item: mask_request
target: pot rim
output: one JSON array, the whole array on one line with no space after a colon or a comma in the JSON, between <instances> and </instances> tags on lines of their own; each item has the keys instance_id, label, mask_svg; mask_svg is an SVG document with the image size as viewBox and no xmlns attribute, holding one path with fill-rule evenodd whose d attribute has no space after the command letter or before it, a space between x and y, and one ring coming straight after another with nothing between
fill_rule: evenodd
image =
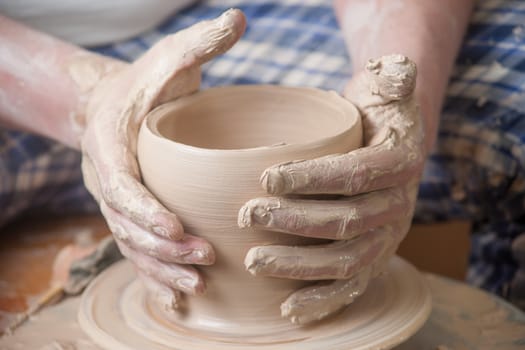
<instances>
[{"instance_id":1,"label":"pot rim","mask_svg":"<svg viewBox=\"0 0 525 350\"><path fill-rule=\"evenodd\" d=\"M271 152L292 152L297 149L315 149L325 144L335 142L351 134L355 128L361 128L361 121L360 114L356 106L336 92L307 87L297 87L261 84L262 85L238 85L214 87L204 90L200 90L192 94L181 97L173 101L160 105L148 113L144 119L141 127L166 146L177 147L179 152L198 154L202 156L208 155L216 157L221 156L229 157L250 155L259 156ZM311 141L296 143L290 143L244 148L232 149L207 148L186 144L166 137L159 131L158 126L161 121L169 117L172 111L194 103L198 103L200 99L215 94L234 94L240 91L244 94L276 93L281 96L285 94L296 96L300 93L304 98L317 99L321 103L329 104L332 108L336 105L344 117L339 131L332 135L318 138Z\"/></svg>"}]
</instances>

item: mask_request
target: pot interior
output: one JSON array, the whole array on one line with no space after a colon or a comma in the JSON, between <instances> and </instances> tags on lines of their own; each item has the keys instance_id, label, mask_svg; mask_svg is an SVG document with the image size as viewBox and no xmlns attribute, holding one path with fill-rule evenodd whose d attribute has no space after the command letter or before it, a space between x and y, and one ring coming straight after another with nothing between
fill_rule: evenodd
<instances>
[{"instance_id":1,"label":"pot interior","mask_svg":"<svg viewBox=\"0 0 525 350\"><path fill-rule=\"evenodd\" d=\"M261 86L236 86L225 88L218 88L206 91L181 99L177 106L158 121L157 129L161 136L174 141L191 146L208 149L230 150L235 149L247 149L272 146L308 143L337 135L349 126L347 112L340 102L341 98L334 93L320 92L309 89L296 89L281 87ZM331 97L336 97L339 101L335 104Z\"/></svg>"}]
</instances>

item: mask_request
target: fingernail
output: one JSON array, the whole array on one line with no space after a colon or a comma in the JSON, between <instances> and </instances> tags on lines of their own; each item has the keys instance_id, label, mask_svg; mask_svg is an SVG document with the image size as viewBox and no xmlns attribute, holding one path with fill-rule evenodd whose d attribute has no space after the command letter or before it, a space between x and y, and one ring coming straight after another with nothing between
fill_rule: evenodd
<instances>
[{"instance_id":1,"label":"fingernail","mask_svg":"<svg viewBox=\"0 0 525 350\"><path fill-rule=\"evenodd\" d=\"M256 276L266 272L269 268L272 269L271 267L274 266L277 259L276 257L265 253L265 248L261 247L254 247L250 249L245 257L244 263L246 271L248 271L251 275Z\"/></svg>"},{"instance_id":2,"label":"fingernail","mask_svg":"<svg viewBox=\"0 0 525 350\"><path fill-rule=\"evenodd\" d=\"M247 228L252 226L252 207L248 204L251 202L248 202L239 210L237 223L239 228Z\"/></svg>"},{"instance_id":3,"label":"fingernail","mask_svg":"<svg viewBox=\"0 0 525 350\"><path fill-rule=\"evenodd\" d=\"M219 16L217 22L218 20L219 25L221 28L228 27L235 27L234 23L228 23L233 19L237 19L235 18L239 17L239 20L244 20L244 16L242 12L238 9L231 8L226 11L220 16Z\"/></svg>"},{"instance_id":4,"label":"fingernail","mask_svg":"<svg viewBox=\"0 0 525 350\"><path fill-rule=\"evenodd\" d=\"M184 232L181 225L174 225L174 227L170 229L164 226L158 225L152 227L152 231L157 235L161 237L170 239L174 240L178 240L183 239L184 235Z\"/></svg>"},{"instance_id":5,"label":"fingernail","mask_svg":"<svg viewBox=\"0 0 525 350\"><path fill-rule=\"evenodd\" d=\"M171 257L177 261L184 264L189 264L210 265L214 263L215 259L215 254L212 248L207 246L202 247L204 248L191 248L183 250L179 248L174 249L171 253Z\"/></svg>"},{"instance_id":6,"label":"fingernail","mask_svg":"<svg viewBox=\"0 0 525 350\"><path fill-rule=\"evenodd\" d=\"M161 226L154 226L152 229L155 234L162 237L169 237L168 232L168 231L165 227Z\"/></svg>"},{"instance_id":7,"label":"fingernail","mask_svg":"<svg viewBox=\"0 0 525 350\"><path fill-rule=\"evenodd\" d=\"M273 221L273 217L272 210L276 208L274 208L269 206L261 207L259 206L254 208L252 215L253 220L259 225L266 226L272 226L271 224Z\"/></svg>"},{"instance_id":8,"label":"fingernail","mask_svg":"<svg viewBox=\"0 0 525 350\"><path fill-rule=\"evenodd\" d=\"M234 15L238 10L237 10L233 8L229 8L229 9L222 13L223 14L219 17L229 17Z\"/></svg>"},{"instance_id":9,"label":"fingernail","mask_svg":"<svg viewBox=\"0 0 525 350\"><path fill-rule=\"evenodd\" d=\"M255 247L250 249L245 257L244 264L246 271L248 271L251 275L256 276L257 274L257 258L258 252L257 247Z\"/></svg>"},{"instance_id":10,"label":"fingernail","mask_svg":"<svg viewBox=\"0 0 525 350\"><path fill-rule=\"evenodd\" d=\"M282 194L285 190L286 186L285 181L280 171L279 167L273 167L265 170L262 175L260 179L260 183L267 193L275 195Z\"/></svg>"},{"instance_id":11,"label":"fingernail","mask_svg":"<svg viewBox=\"0 0 525 350\"><path fill-rule=\"evenodd\" d=\"M212 250L206 249L194 249L188 256L188 263L193 264L206 265L210 265L214 263L215 261L215 255Z\"/></svg>"},{"instance_id":12,"label":"fingernail","mask_svg":"<svg viewBox=\"0 0 525 350\"><path fill-rule=\"evenodd\" d=\"M247 202L239 211L238 218L238 227L243 228L251 227L257 225L268 227L272 226L273 220L273 215L272 210L278 209L281 207L281 203L279 199L265 198L263 199L257 198Z\"/></svg>"}]
</instances>

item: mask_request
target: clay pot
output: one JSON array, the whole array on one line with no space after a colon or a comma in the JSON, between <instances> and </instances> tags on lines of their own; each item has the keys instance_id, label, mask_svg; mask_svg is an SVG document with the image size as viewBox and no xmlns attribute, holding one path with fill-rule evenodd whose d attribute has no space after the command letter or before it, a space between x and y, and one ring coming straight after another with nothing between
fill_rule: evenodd
<instances>
[{"instance_id":1,"label":"clay pot","mask_svg":"<svg viewBox=\"0 0 525 350\"><path fill-rule=\"evenodd\" d=\"M286 322L286 327L296 327L280 317L280 304L294 291L304 286L305 282L284 279L253 277L245 270L243 262L247 252L252 246L273 244L302 245L312 242L302 237L254 229L239 229L237 223L238 211L247 200L266 195L258 180L267 167L278 163L301 159L310 159L330 154L347 152L361 146L362 131L359 113L352 104L335 93L312 89L269 86L236 86L209 89L161 106L147 116L140 132L138 147L138 158L145 185L164 205L178 215L186 232L206 238L216 250L216 263L208 267L198 267L207 282L207 292L201 296L186 296L186 303L178 314L161 316L180 327L215 333L242 335L262 335L272 332Z\"/></svg>"}]
</instances>

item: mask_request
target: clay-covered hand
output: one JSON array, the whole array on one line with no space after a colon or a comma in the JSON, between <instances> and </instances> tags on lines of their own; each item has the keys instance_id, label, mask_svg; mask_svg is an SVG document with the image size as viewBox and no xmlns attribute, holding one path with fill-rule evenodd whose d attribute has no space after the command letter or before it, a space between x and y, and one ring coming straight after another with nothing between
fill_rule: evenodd
<instances>
[{"instance_id":1,"label":"clay-covered hand","mask_svg":"<svg viewBox=\"0 0 525 350\"><path fill-rule=\"evenodd\" d=\"M281 314L293 322L302 324L323 318L339 310L364 292L370 279L381 273L410 227L421 173L425 157L420 116L413 94L416 76L415 64L402 55L390 55L368 62L366 69L351 80L344 95L357 106L363 118L364 147L348 153L309 160L298 161L277 165L266 169L261 178L262 185L271 197L253 199L245 204L239 213L239 226L244 227L256 227L309 237L329 239L327 244L301 247L274 246L262 246L251 248L245 259L246 269L254 275L305 280L322 280L322 282L295 292L281 305Z\"/></svg>"},{"instance_id":2,"label":"clay-covered hand","mask_svg":"<svg viewBox=\"0 0 525 350\"><path fill-rule=\"evenodd\" d=\"M178 291L193 294L202 292L206 286L196 269L188 264L212 264L215 258L211 245L203 239L185 233L175 214L170 212L156 200L141 183L141 177L136 158L136 149L138 133L142 121L147 113L160 104L198 90L201 78L200 65L228 49L239 39L245 28L245 18L239 10L230 10L215 20L205 21L162 39L141 57L131 64L124 64L104 77L94 89L88 102L84 131L81 137L81 147L83 155L82 168L86 185L97 200L122 253L133 262L150 291L154 291L167 307L175 306Z\"/></svg>"}]
</instances>

